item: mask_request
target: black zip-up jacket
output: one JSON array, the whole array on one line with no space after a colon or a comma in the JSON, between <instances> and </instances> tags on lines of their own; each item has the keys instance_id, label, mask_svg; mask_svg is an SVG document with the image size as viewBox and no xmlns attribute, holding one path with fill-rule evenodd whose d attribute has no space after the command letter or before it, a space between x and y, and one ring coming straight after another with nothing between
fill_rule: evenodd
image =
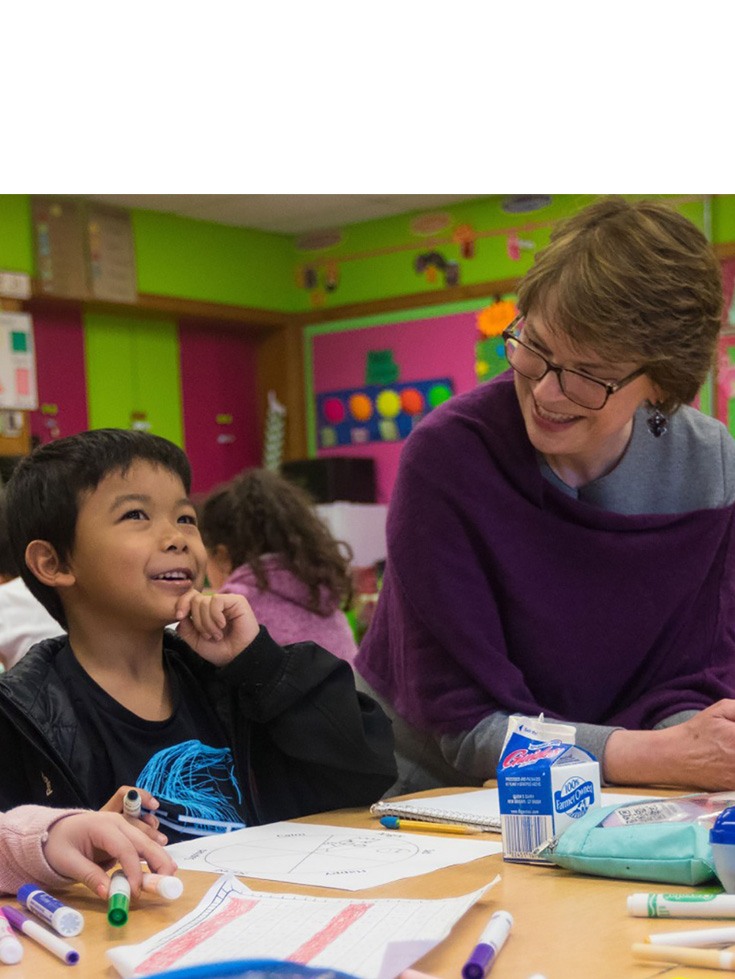
<instances>
[{"instance_id":1,"label":"black zip-up jacket","mask_svg":"<svg viewBox=\"0 0 735 979\"><path fill-rule=\"evenodd\" d=\"M243 792L243 822L255 825L338 808L366 806L378 799L397 778L390 722L375 701L356 691L351 666L310 641L281 647L262 629L246 650L221 669L201 658L180 638L167 630L164 635L164 655L169 669L190 674L223 723L233 754L236 773ZM37 643L9 672L0 675L0 811L25 803L97 809L108 800L98 798L89 736L79 725L71 698L54 667L54 658L67 640L65 636Z\"/></svg>"}]
</instances>

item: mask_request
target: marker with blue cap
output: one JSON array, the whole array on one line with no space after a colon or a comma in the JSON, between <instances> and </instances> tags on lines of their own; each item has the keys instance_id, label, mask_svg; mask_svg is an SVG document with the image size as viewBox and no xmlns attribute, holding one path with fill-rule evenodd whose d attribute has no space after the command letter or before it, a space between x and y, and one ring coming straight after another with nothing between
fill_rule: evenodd
<instances>
[{"instance_id":1,"label":"marker with blue cap","mask_svg":"<svg viewBox=\"0 0 735 979\"><path fill-rule=\"evenodd\" d=\"M480 940L462 969L462 979L482 979L492 967L511 930L513 923L512 915L506 911L501 910L494 913L482 934Z\"/></svg>"}]
</instances>

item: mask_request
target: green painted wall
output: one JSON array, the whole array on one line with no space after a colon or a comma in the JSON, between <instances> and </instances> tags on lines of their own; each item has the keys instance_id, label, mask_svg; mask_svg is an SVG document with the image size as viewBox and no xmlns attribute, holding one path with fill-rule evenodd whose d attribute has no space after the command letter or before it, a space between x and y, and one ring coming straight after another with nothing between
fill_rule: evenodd
<instances>
[{"instance_id":1,"label":"green painted wall","mask_svg":"<svg viewBox=\"0 0 735 979\"><path fill-rule=\"evenodd\" d=\"M131 413L144 412L151 431L183 446L183 428L177 327L174 321L131 318L116 315L87 313L84 318L85 357L90 428L114 427L131 428Z\"/></svg>"},{"instance_id":2,"label":"green painted wall","mask_svg":"<svg viewBox=\"0 0 735 979\"><path fill-rule=\"evenodd\" d=\"M437 234L438 239L450 237L457 225L469 224L482 236L476 243L475 257L461 260L459 244L413 236L409 226L414 213L346 226L339 246L317 252L299 251L291 237L142 210L132 211L139 291L185 299L249 306L281 312L303 312L443 289L442 277L433 286L413 270L416 256L433 249L460 263L462 285L519 277L531 266L534 252L522 250L519 262L508 258L506 234L491 234L534 223L543 226L520 232L520 237L541 248L548 239L550 223L570 214L594 199L593 195L556 195L549 206L528 214L507 214L501 210L502 196L494 195L480 200L450 205L441 209L451 215L450 228ZM34 273L30 196L26 195L0 195L0 268ZM710 226L714 243L735 241L735 195L714 195L708 220L703 200L681 205L681 210L705 230ZM313 293L298 285L299 272L306 264L333 261L338 264L339 284L335 292L324 292L322 305L314 305Z\"/></svg>"},{"instance_id":3,"label":"green painted wall","mask_svg":"<svg viewBox=\"0 0 735 979\"><path fill-rule=\"evenodd\" d=\"M716 243L735 242L735 195L717 195L713 203L713 241Z\"/></svg>"},{"instance_id":4,"label":"green painted wall","mask_svg":"<svg viewBox=\"0 0 735 979\"><path fill-rule=\"evenodd\" d=\"M0 194L0 269L10 271L32 274L34 267L32 232L30 216L30 199L28 195L16 195Z\"/></svg>"},{"instance_id":5,"label":"green painted wall","mask_svg":"<svg viewBox=\"0 0 735 979\"><path fill-rule=\"evenodd\" d=\"M280 311L294 311L305 303L294 281L291 239L282 235L194 220L157 212L136 210L132 212L139 291L193 300L217 302Z\"/></svg>"},{"instance_id":6,"label":"green painted wall","mask_svg":"<svg viewBox=\"0 0 735 979\"><path fill-rule=\"evenodd\" d=\"M458 261L460 268L460 285L467 285L519 277L532 266L534 253L547 243L553 223L576 212L594 200L596 195L555 195L548 206L526 214L507 214L500 208L505 195L496 195L480 200L450 205L437 210L452 216L449 227L432 238L417 237L410 228L414 213L348 226L343 229L343 240L339 245L320 252L295 253L297 268L312 262L320 275L320 266L329 261L338 263L340 276L338 288L323 295L321 302L312 302L312 293L302 288L310 309L331 309L344 305L435 290L440 293L445 286L441 274L433 285L415 271L415 260L422 252L438 251L449 261ZM459 244L450 241L454 229L461 224L470 225L478 235L474 257L467 259L461 257ZM718 197L713 203L713 210L732 209L732 218L718 221L717 227L730 233L730 240L735 240L735 196L724 203ZM681 212L705 231L705 207L702 199L679 205ZM518 228L518 238L535 244L533 249L521 249L518 261L509 257L505 232ZM667 195L625 195L630 199L661 196L665 199ZM371 251L384 251L381 255L352 258ZM525 225L539 225L524 230Z\"/></svg>"}]
</instances>

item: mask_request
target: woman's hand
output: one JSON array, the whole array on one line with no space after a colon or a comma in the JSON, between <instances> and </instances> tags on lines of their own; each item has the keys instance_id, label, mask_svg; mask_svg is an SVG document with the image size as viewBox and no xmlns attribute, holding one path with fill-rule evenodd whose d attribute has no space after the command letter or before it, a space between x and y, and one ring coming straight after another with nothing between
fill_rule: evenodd
<instances>
[{"instance_id":1,"label":"woman's hand","mask_svg":"<svg viewBox=\"0 0 735 979\"><path fill-rule=\"evenodd\" d=\"M179 599L176 609L176 617L179 622L178 633L200 656L217 666L224 666L252 642L259 632L259 626L251 607L244 596L233 594L221 594L205 595L192 589Z\"/></svg>"},{"instance_id":2,"label":"woman's hand","mask_svg":"<svg viewBox=\"0 0 735 979\"><path fill-rule=\"evenodd\" d=\"M46 860L57 874L80 881L101 898L107 898L110 879L104 870L119 862L130 884L132 894L136 896L140 893L142 877L141 861L145 861L153 872L168 875L175 873L177 865L159 844L152 841L137 820L129 820L120 814L100 811L74 814L62 817L50 827L43 849Z\"/></svg>"},{"instance_id":3,"label":"woman's hand","mask_svg":"<svg viewBox=\"0 0 735 979\"><path fill-rule=\"evenodd\" d=\"M648 731L617 730L610 735L605 748L603 764L604 776L607 781L618 784L639 785L643 784L681 786L708 791L735 790L735 700L724 699L703 710L685 722L663 729Z\"/></svg>"}]
</instances>

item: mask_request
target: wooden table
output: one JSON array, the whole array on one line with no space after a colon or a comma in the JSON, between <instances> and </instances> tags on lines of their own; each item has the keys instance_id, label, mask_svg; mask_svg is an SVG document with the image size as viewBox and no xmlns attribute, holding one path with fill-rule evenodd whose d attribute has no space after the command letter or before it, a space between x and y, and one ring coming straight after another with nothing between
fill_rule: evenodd
<instances>
[{"instance_id":1,"label":"wooden table","mask_svg":"<svg viewBox=\"0 0 735 979\"><path fill-rule=\"evenodd\" d=\"M460 979L461 967L494 909L507 909L515 918L514 930L490 973L492 979L525 979L538 972L548 979L648 979L659 976L669 979L722 979L728 972L634 961L630 945L655 932L722 925L728 922L681 920L638 919L626 915L626 896L634 891L691 892L690 888L586 877L552 867L505 863L499 854L466 864L364 891L354 892L295 886L249 878L244 879L254 890L292 892L345 898L359 895L378 897L435 898L457 896L478 888L500 873L502 880L458 922L450 936L414 966L441 979ZM84 913L86 922L83 934L69 941L80 953L80 963L70 968L24 937L25 960L17 966L0 966L0 979L57 979L63 975L76 979L117 979L118 974L106 960L105 951L114 944L134 944L170 925L194 908L215 879L213 874L181 872L186 887L182 898L170 904L145 895L132 910L126 927L114 930L106 921L106 905L79 885L67 892L64 900ZM362 810L345 810L304 819L308 822L362 828L377 828L377 821Z\"/></svg>"}]
</instances>

